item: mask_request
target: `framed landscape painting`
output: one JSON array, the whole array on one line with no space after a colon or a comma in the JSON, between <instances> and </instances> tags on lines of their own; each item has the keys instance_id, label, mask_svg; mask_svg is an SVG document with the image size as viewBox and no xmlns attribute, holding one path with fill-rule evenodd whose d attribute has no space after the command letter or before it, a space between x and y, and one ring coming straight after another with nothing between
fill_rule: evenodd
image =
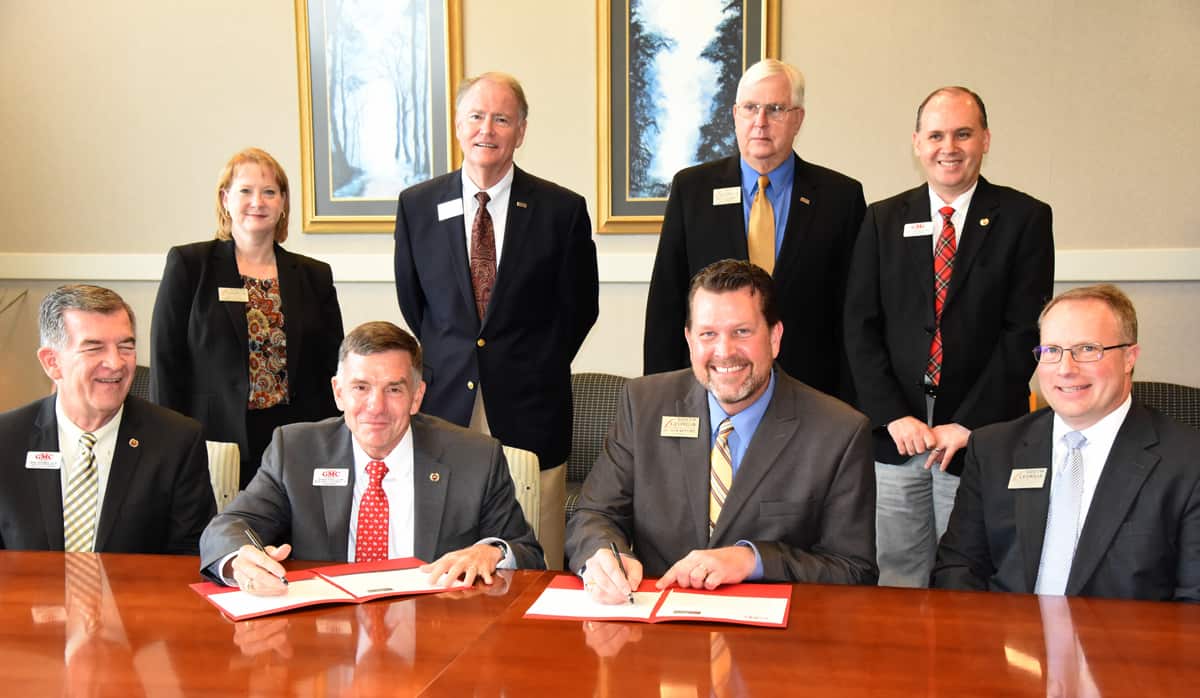
<instances>
[{"instance_id":1,"label":"framed landscape painting","mask_svg":"<svg viewBox=\"0 0 1200 698\"><path fill-rule=\"evenodd\" d=\"M461 0L295 0L301 121L301 170L302 226L304 232L392 232L397 196L402 189L454 169L455 144L451 122L453 93L462 74L461 25Z\"/></svg>"},{"instance_id":2,"label":"framed landscape painting","mask_svg":"<svg viewBox=\"0 0 1200 698\"><path fill-rule=\"evenodd\" d=\"M737 83L745 68L765 57L778 57L780 0L598 0L598 158L599 162L597 232L659 233L671 180L679 169L736 153L732 113Z\"/></svg>"}]
</instances>

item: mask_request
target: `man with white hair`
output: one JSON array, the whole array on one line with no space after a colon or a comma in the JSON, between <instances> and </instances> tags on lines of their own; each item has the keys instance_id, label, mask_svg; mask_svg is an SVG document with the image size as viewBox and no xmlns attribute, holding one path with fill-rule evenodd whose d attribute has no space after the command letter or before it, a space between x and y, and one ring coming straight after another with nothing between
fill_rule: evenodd
<instances>
[{"instance_id":1,"label":"man with white hair","mask_svg":"<svg viewBox=\"0 0 1200 698\"><path fill-rule=\"evenodd\" d=\"M827 394L848 397L850 384L842 345L841 320L846 276L852 248L866 208L861 183L834 171L802 160L793 150L793 142L805 118L803 74L789 64L767 58L751 66L741 78L732 112L739 154L684 169L674 177L666 210L647 301L644 342L644 370L647 375L688 367L689 353L681 331L686 321L688 284L693 275L713 262L728 258L748 260L770 272L776 285L782 323L793 330L784 337L778 360L786 372Z\"/></svg>"}]
</instances>

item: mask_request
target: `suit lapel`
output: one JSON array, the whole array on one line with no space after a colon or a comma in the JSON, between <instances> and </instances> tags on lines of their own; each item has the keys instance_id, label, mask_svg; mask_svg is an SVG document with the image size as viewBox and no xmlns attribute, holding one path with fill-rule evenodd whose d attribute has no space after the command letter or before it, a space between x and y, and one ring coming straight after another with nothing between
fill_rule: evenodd
<instances>
[{"instance_id":1,"label":"suit lapel","mask_svg":"<svg viewBox=\"0 0 1200 698\"><path fill-rule=\"evenodd\" d=\"M37 484L37 493L43 520L48 550L60 551L64 549L62 474L57 470L38 470L31 474ZM51 396L43 400L29 437L29 451L58 452L60 449L55 408L56 402L55 396ZM60 467L66 468L65 461Z\"/></svg>"},{"instance_id":2,"label":"suit lapel","mask_svg":"<svg viewBox=\"0 0 1200 698\"><path fill-rule=\"evenodd\" d=\"M506 273L506 269L511 271L523 260L532 258L522 250L528 242L528 231L532 229L531 222L535 208L538 204L532 180L528 174L514 165L514 174L509 197L503 245L500 252L495 283L483 321L484 326L493 314L493 308L504 305L501 298L513 283L514 272Z\"/></svg>"},{"instance_id":3,"label":"suit lapel","mask_svg":"<svg viewBox=\"0 0 1200 698\"><path fill-rule=\"evenodd\" d=\"M328 538L327 547L332 553L331 559L348 560L348 543L350 514L356 477L351 433L343 421L334 438L332 462L313 464L319 466L344 467L350 469L347 487L317 487L320 492L325 520L325 528Z\"/></svg>"},{"instance_id":4,"label":"suit lapel","mask_svg":"<svg viewBox=\"0 0 1200 698\"><path fill-rule=\"evenodd\" d=\"M413 469L414 517L414 556L429 563L436 559L441 535L441 524L452 472L448 466L441 462L442 454L432 452L424 427L415 420L409 425L413 432L414 465Z\"/></svg>"},{"instance_id":5,"label":"suit lapel","mask_svg":"<svg viewBox=\"0 0 1200 698\"><path fill-rule=\"evenodd\" d=\"M684 398L675 402L675 412L672 416L698 416L699 424L697 438L658 437L671 439L677 442L679 462L683 464L683 476L687 500L690 504L690 518L693 539L686 545L691 549L702 549L708 547L708 510L712 427L710 423L706 390L694 380L691 388Z\"/></svg>"},{"instance_id":6,"label":"suit lapel","mask_svg":"<svg viewBox=\"0 0 1200 698\"><path fill-rule=\"evenodd\" d=\"M297 327L306 313L312 309L304 306L299 280L298 264L296 257L276 244L275 249L279 293L286 326L288 330L286 347L287 359L287 366L294 370L301 365L302 342L303 332ZM294 388L294 383L289 383L289 391Z\"/></svg>"},{"instance_id":7,"label":"suit lapel","mask_svg":"<svg viewBox=\"0 0 1200 698\"><path fill-rule=\"evenodd\" d=\"M1046 410L1045 414L1033 422L1025 434L1025 438L1013 455L1012 469L1047 468L1047 475L1042 488L1010 490L1013 501L1017 544L1021 552L1025 585L1022 590L1030 593L1034 590L1039 567L1047 520L1052 476L1051 460L1052 456L1051 434L1052 428L1052 411Z\"/></svg>"},{"instance_id":8,"label":"suit lapel","mask_svg":"<svg viewBox=\"0 0 1200 698\"><path fill-rule=\"evenodd\" d=\"M798 417L792 390L777 378L775 392L757 428L734 477L732 485L713 534L711 548L726 544L724 538L726 533L748 505L761 482L774 466L791 437L796 434ZM751 511L747 515L751 520L757 517L757 511ZM801 467L799 463L793 467Z\"/></svg>"},{"instance_id":9,"label":"suit lapel","mask_svg":"<svg viewBox=\"0 0 1200 698\"><path fill-rule=\"evenodd\" d=\"M214 266L219 294L219 288L244 288L244 284L238 271L233 240L219 242L213 249L213 255L216 259ZM246 347L248 338L248 331L246 315L246 303L228 302L221 302L235 334L239 341L241 346ZM246 366L242 365L241 369L246 371Z\"/></svg>"},{"instance_id":10,"label":"suit lapel","mask_svg":"<svg viewBox=\"0 0 1200 698\"><path fill-rule=\"evenodd\" d=\"M922 299L920 307L928 313L926 317L918 319L921 324L932 326L934 318L933 289L933 243L928 235L901 238L901 247L907 262L904 268L914 270L910 281ZM907 194L902 212L901 225L900 229L888 233L903 237L903 226L912 223L931 222L928 189L926 185L912 190Z\"/></svg>"},{"instance_id":11,"label":"suit lapel","mask_svg":"<svg viewBox=\"0 0 1200 698\"><path fill-rule=\"evenodd\" d=\"M788 217L785 223L785 231L781 248L775 267L774 277L779 278L791 270L800 270L799 254L803 248L804 239L811 228L813 212L813 203L819 200L818 184L811 179L809 167L801 158L793 154L795 168Z\"/></svg>"},{"instance_id":12,"label":"suit lapel","mask_svg":"<svg viewBox=\"0 0 1200 698\"><path fill-rule=\"evenodd\" d=\"M95 550L100 553L105 550L121 511L124 502L137 477L142 451L142 439L150 435L144 433L142 408L134 398L127 398L125 403L117 433L113 457L105 487L105 494L96 535Z\"/></svg>"},{"instance_id":13,"label":"suit lapel","mask_svg":"<svg viewBox=\"0 0 1200 698\"><path fill-rule=\"evenodd\" d=\"M1159 462L1159 456L1148 449L1158 442L1158 437L1144 410L1134 404L1118 432L1094 492L1076 549L1066 589L1066 595L1079 595L1110 547L1112 541L1137 497L1145 481Z\"/></svg>"},{"instance_id":14,"label":"suit lapel","mask_svg":"<svg viewBox=\"0 0 1200 698\"><path fill-rule=\"evenodd\" d=\"M476 316L474 294L472 285L466 239L466 235L473 221L465 220L465 210L463 216L454 216L436 222L431 237L453 261L451 266L455 271L454 283L466 308L471 310L470 317ZM436 207L443 202L457 200L461 201L463 196L463 175L461 170L456 170L443 179L443 185L434 192L434 200L430 203L436 216Z\"/></svg>"},{"instance_id":15,"label":"suit lapel","mask_svg":"<svg viewBox=\"0 0 1200 698\"><path fill-rule=\"evenodd\" d=\"M966 278L995 223L997 203L992 186L981 176L978 181L978 185L968 208L959 245L956 251L950 285L948 289L946 302L947 306L953 303ZM982 224L986 219L987 225Z\"/></svg>"},{"instance_id":16,"label":"suit lapel","mask_svg":"<svg viewBox=\"0 0 1200 698\"><path fill-rule=\"evenodd\" d=\"M740 161L738 155L728 159L712 183L712 190L734 187L739 191L738 204L711 205L711 200L705 203L710 206L714 223L709 228L716 234L725 238L725 244L718 245L729 250L728 257L745 260L749 257L744 208ZM702 192L700 196L711 197L713 192Z\"/></svg>"}]
</instances>

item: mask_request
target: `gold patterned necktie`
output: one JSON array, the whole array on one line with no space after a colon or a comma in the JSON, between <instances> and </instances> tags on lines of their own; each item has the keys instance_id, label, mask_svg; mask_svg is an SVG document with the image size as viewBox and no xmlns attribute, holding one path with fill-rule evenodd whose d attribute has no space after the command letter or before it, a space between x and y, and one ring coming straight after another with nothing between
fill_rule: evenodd
<instances>
[{"instance_id":1,"label":"gold patterned necktie","mask_svg":"<svg viewBox=\"0 0 1200 698\"><path fill-rule=\"evenodd\" d=\"M710 457L710 490L709 513L709 532L710 538L715 527L729 491L733 476L731 454L729 444L729 436L733 429L733 425L730 418L726 418L719 424L717 436Z\"/></svg>"},{"instance_id":2,"label":"gold patterned necktie","mask_svg":"<svg viewBox=\"0 0 1200 698\"><path fill-rule=\"evenodd\" d=\"M94 448L97 439L94 434L86 432L80 437L78 458L69 480L63 511L64 521L64 550L68 552L93 552L94 542L98 504L98 480L96 470Z\"/></svg>"},{"instance_id":3,"label":"gold patterned necktie","mask_svg":"<svg viewBox=\"0 0 1200 698\"><path fill-rule=\"evenodd\" d=\"M775 247L776 233L773 207L765 192L770 183L767 175L759 175L758 188L750 209L748 243L750 262L766 270L768 274L773 274L775 259Z\"/></svg>"}]
</instances>

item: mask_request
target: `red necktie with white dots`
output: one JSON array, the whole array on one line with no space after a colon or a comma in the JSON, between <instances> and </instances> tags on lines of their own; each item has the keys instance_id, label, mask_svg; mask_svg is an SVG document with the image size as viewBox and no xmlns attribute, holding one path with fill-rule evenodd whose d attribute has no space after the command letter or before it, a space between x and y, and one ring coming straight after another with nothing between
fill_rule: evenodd
<instances>
[{"instance_id":1,"label":"red necktie with white dots","mask_svg":"<svg viewBox=\"0 0 1200 698\"><path fill-rule=\"evenodd\" d=\"M935 386L939 384L943 357L943 347L941 329L941 321L951 277L956 248L955 229L951 218L954 212L953 207L943 207L939 211L943 218L943 227L934 252L934 293L935 327L926 374L930 383Z\"/></svg>"},{"instance_id":2,"label":"red necktie with white dots","mask_svg":"<svg viewBox=\"0 0 1200 698\"><path fill-rule=\"evenodd\" d=\"M379 561L388 559L389 506L386 494L382 487L382 481L389 469L381 460L368 462L366 469L369 479L369 483L360 500L355 537L355 562Z\"/></svg>"}]
</instances>

